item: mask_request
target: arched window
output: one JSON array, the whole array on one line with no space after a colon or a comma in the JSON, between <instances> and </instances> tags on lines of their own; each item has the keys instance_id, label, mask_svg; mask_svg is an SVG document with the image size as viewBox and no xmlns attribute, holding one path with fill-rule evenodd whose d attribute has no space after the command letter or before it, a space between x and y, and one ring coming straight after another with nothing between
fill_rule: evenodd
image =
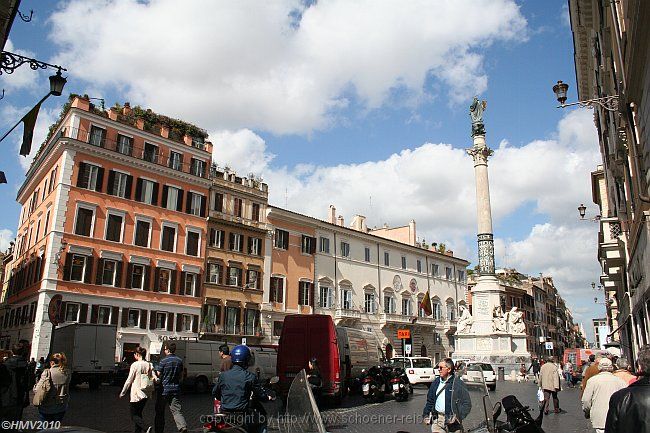
<instances>
[{"instance_id":1,"label":"arched window","mask_svg":"<svg viewBox=\"0 0 650 433\"><path fill-rule=\"evenodd\" d=\"M436 320L442 320L442 309L441 305L440 300L437 296L432 299L432 311L433 319Z\"/></svg>"},{"instance_id":2,"label":"arched window","mask_svg":"<svg viewBox=\"0 0 650 433\"><path fill-rule=\"evenodd\" d=\"M393 356L393 348L391 344L387 344L386 347L386 357L387 359L391 359Z\"/></svg>"},{"instance_id":3,"label":"arched window","mask_svg":"<svg viewBox=\"0 0 650 433\"><path fill-rule=\"evenodd\" d=\"M386 314L396 314L396 300L392 289L384 289L383 300L383 312Z\"/></svg>"},{"instance_id":4,"label":"arched window","mask_svg":"<svg viewBox=\"0 0 650 433\"><path fill-rule=\"evenodd\" d=\"M447 299L446 304L447 316L447 320L451 320L449 321L455 320L456 315L455 312L455 305L453 300L451 299Z\"/></svg>"}]
</instances>

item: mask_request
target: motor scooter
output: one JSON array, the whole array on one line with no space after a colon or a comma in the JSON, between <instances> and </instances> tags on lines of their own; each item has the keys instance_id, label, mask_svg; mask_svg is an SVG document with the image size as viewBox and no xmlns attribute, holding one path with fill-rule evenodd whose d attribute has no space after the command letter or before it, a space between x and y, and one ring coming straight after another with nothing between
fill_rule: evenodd
<instances>
[{"instance_id":1,"label":"motor scooter","mask_svg":"<svg viewBox=\"0 0 650 433\"><path fill-rule=\"evenodd\" d=\"M400 402L408 400L411 386L409 382L408 377L404 369L399 367L395 367L391 369L390 382L390 389L396 401Z\"/></svg>"},{"instance_id":2,"label":"motor scooter","mask_svg":"<svg viewBox=\"0 0 650 433\"><path fill-rule=\"evenodd\" d=\"M363 375L361 380L362 388L362 395L364 399L368 399L373 402L380 402L384 400L384 396L387 388L386 384L386 380L381 366L372 366L367 370L363 371Z\"/></svg>"}]
</instances>

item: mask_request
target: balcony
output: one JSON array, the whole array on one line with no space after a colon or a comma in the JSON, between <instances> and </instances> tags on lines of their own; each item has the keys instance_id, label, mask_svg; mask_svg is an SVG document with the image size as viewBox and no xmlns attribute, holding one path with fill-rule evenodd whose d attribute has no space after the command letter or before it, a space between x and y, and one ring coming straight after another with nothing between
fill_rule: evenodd
<instances>
[{"instance_id":1,"label":"balcony","mask_svg":"<svg viewBox=\"0 0 650 433\"><path fill-rule=\"evenodd\" d=\"M204 164L194 163L184 163L177 159L173 159L149 148L146 149L142 147L107 139L100 135L96 134L92 135L87 131L71 127L63 127L59 133L58 138L67 138L75 140L108 150L120 154L160 166L165 167L201 178L207 179L208 175Z\"/></svg>"},{"instance_id":2,"label":"balcony","mask_svg":"<svg viewBox=\"0 0 650 433\"><path fill-rule=\"evenodd\" d=\"M339 319L344 320L344 319L351 320L360 320L361 316L361 314L358 310L352 309L338 308L335 312L335 319Z\"/></svg>"},{"instance_id":3,"label":"balcony","mask_svg":"<svg viewBox=\"0 0 650 433\"><path fill-rule=\"evenodd\" d=\"M411 324L413 321L413 317L411 316L396 314L380 313L380 322L383 324L387 324L391 323L398 324Z\"/></svg>"},{"instance_id":4,"label":"balcony","mask_svg":"<svg viewBox=\"0 0 650 433\"><path fill-rule=\"evenodd\" d=\"M228 222L233 223L244 225L253 228L265 231L265 233L268 229L266 223L232 215L225 212L214 210L210 210L209 213L210 218L217 219Z\"/></svg>"},{"instance_id":5,"label":"balcony","mask_svg":"<svg viewBox=\"0 0 650 433\"><path fill-rule=\"evenodd\" d=\"M624 263L624 256L621 252L623 246L619 238L622 232L621 229L621 223L618 218L600 218L601 229L599 235L599 241L598 252L600 258L606 260L608 267L621 267Z\"/></svg>"},{"instance_id":6,"label":"balcony","mask_svg":"<svg viewBox=\"0 0 650 433\"><path fill-rule=\"evenodd\" d=\"M243 325L229 326L220 326L212 324L201 324L201 334L211 334L216 336L220 335L227 336L250 337L255 337L260 338L264 337L264 330L259 326L247 326Z\"/></svg>"}]
</instances>

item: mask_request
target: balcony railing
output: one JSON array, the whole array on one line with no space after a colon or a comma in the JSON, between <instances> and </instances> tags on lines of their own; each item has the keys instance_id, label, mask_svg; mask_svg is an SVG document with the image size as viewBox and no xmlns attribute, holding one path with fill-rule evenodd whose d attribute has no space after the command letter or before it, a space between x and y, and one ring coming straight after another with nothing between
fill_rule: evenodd
<instances>
[{"instance_id":1,"label":"balcony railing","mask_svg":"<svg viewBox=\"0 0 650 433\"><path fill-rule=\"evenodd\" d=\"M244 325L228 326L220 326L212 324L202 324L201 328L201 332L204 333L219 335L232 335L236 336L257 337L263 337L264 333L263 329L259 326L253 326L253 327Z\"/></svg>"},{"instance_id":2,"label":"balcony railing","mask_svg":"<svg viewBox=\"0 0 650 433\"><path fill-rule=\"evenodd\" d=\"M411 323L413 318L412 317L412 316L397 314L393 314L381 313L380 316L380 321L384 323Z\"/></svg>"},{"instance_id":3,"label":"balcony railing","mask_svg":"<svg viewBox=\"0 0 650 433\"><path fill-rule=\"evenodd\" d=\"M361 314L358 310L352 309L338 308L335 312L335 318L338 319L359 319L361 318Z\"/></svg>"},{"instance_id":4,"label":"balcony railing","mask_svg":"<svg viewBox=\"0 0 650 433\"><path fill-rule=\"evenodd\" d=\"M123 142L108 139L97 134L92 134L87 131L78 128L68 127L63 127L59 133L59 138L68 138L80 141L95 146L161 166L167 167L184 173L203 178L208 178L208 174L206 168L206 164L181 162L179 159L172 158L168 155L164 155L158 151L145 150L143 147L132 145L127 145Z\"/></svg>"}]
</instances>

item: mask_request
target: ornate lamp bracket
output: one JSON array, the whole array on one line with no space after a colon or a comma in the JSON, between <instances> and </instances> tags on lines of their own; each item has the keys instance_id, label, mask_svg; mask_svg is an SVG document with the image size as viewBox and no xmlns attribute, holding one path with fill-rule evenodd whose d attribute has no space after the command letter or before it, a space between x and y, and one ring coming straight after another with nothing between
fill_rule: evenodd
<instances>
[{"instance_id":1,"label":"ornate lamp bracket","mask_svg":"<svg viewBox=\"0 0 650 433\"><path fill-rule=\"evenodd\" d=\"M572 103L559 105L557 108L563 108L577 105L584 108L594 108L594 106L598 106L605 110L613 112L618 111L619 101L618 95L604 97L585 100Z\"/></svg>"},{"instance_id":2,"label":"ornate lamp bracket","mask_svg":"<svg viewBox=\"0 0 650 433\"><path fill-rule=\"evenodd\" d=\"M28 64L32 70L45 69L49 67L61 71L68 71L60 66L51 64L17 54L6 51L2 51L0 54L0 76L3 73L11 74L18 68L24 64Z\"/></svg>"}]
</instances>

